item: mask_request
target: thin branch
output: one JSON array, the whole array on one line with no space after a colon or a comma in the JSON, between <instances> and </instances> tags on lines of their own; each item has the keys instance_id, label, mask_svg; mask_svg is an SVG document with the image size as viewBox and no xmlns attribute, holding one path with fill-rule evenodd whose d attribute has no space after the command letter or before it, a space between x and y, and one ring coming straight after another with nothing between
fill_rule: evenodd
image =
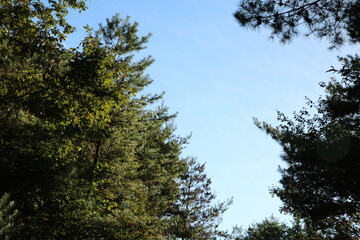
<instances>
[{"instance_id":1,"label":"thin branch","mask_svg":"<svg viewBox=\"0 0 360 240\"><path fill-rule=\"evenodd\" d=\"M309 7L309 6L317 4L320 0L318 0L313 2L312 2L301 6L297 8L292 9L281 13L278 13L277 16L280 16L285 15L292 12L297 11L301 9ZM261 16L261 19L269 19L274 18L274 14L266 16ZM258 17L258 16L249 18L250 19L254 19Z\"/></svg>"}]
</instances>

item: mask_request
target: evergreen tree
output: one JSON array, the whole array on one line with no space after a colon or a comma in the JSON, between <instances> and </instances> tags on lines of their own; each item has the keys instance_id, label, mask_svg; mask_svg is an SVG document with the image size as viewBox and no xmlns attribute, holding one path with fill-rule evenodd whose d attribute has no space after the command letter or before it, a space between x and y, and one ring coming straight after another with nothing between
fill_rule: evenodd
<instances>
[{"instance_id":1,"label":"evergreen tree","mask_svg":"<svg viewBox=\"0 0 360 240\"><path fill-rule=\"evenodd\" d=\"M20 1L0 1L0 51L2 55L0 65L0 193L10 192L20 211L18 221L25 226L14 235L14 239L108 239L160 239L169 239L169 219L174 219L174 205L181 209L181 179L189 171L187 162L180 157L181 151L188 139L177 136L172 122L175 117L165 106L149 107L161 99L162 95L141 95L141 90L152 82L144 71L154 61L149 57L134 62L134 53L144 48L149 36L139 37L137 33L137 23L132 23L129 18L121 19L118 15L110 19L96 31L87 27L88 33L78 48L66 49L63 42L73 30L65 18L69 8L85 10L84 1L40 1ZM198 228L207 233L215 229L214 219L226 209L223 204L213 207L209 205L215 196L205 195L204 215L199 220ZM209 182L195 188L199 197L209 191Z\"/></svg>"},{"instance_id":2,"label":"evergreen tree","mask_svg":"<svg viewBox=\"0 0 360 240\"><path fill-rule=\"evenodd\" d=\"M218 229L221 219L222 214L226 211L232 200L228 200L227 202L214 203L216 196L211 190L211 180L205 173L205 164L198 163L195 158L189 158L187 161L187 170L179 178L180 187L179 198L174 208L175 209L174 216L170 219L173 223L170 229L171 233L174 235L174 239L190 240L196 240L215 239L218 237L226 236L226 233Z\"/></svg>"},{"instance_id":3,"label":"evergreen tree","mask_svg":"<svg viewBox=\"0 0 360 240\"><path fill-rule=\"evenodd\" d=\"M271 219L266 219L264 220L260 223L254 224L251 226L246 230L246 235L243 240L287 240L286 235L287 230L287 226L284 224L273 218L269 218Z\"/></svg>"},{"instance_id":4,"label":"evergreen tree","mask_svg":"<svg viewBox=\"0 0 360 240\"><path fill-rule=\"evenodd\" d=\"M358 175L360 154L359 149L359 118L360 106L359 57L355 55L340 59L343 63L343 68L339 70L331 69L331 71L340 75L341 81L333 79L328 83L320 83L326 90L327 96L316 103L309 100L308 104L310 108L315 108L316 115L311 116L308 109L304 108L291 119L280 112L277 117L282 123L277 127L273 127L266 123L261 123L256 120L257 126L264 130L276 140L282 147L284 152L282 158L286 163L286 167L280 169L281 176L281 186L275 188L271 191L282 200L283 204L281 210L304 220L306 224L322 231L326 239L358 239L360 230L359 211ZM347 39L352 43L359 43L360 39L359 30L359 1L329 1L325 0L313 1L298 0L272 1L242 1L235 15L241 25L257 28L263 25L271 28L273 36L279 36L282 42L287 42L297 35L304 26L308 29L307 36L313 35L319 38L328 38L333 47L338 47Z\"/></svg>"},{"instance_id":5,"label":"evergreen tree","mask_svg":"<svg viewBox=\"0 0 360 240\"><path fill-rule=\"evenodd\" d=\"M6 192L0 199L0 239L8 240L12 238L12 236L15 232L19 230L19 227L15 221L19 214L18 209L17 211L14 207L14 201L10 201L10 195Z\"/></svg>"},{"instance_id":6,"label":"evergreen tree","mask_svg":"<svg viewBox=\"0 0 360 240\"><path fill-rule=\"evenodd\" d=\"M279 119L282 123L277 128L264 123L255 122L258 126L272 136L282 147L284 152L282 158L288 164L280 170L282 175L281 186L273 189L273 193L281 199L283 203L282 211L288 212L307 221L327 235L328 239L358 239L360 230L359 212L360 206L360 195L358 190L359 180L360 141L359 114L360 110L359 91L359 58L349 58L343 59L344 65L341 70L332 70L342 75L342 80L337 82L334 78L329 84L321 84L326 88L327 94L326 98L320 99L317 104L309 101L309 106L315 108L317 112L314 116L310 115L308 110L304 108L291 119L279 113Z\"/></svg>"},{"instance_id":7,"label":"evergreen tree","mask_svg":"<svg viewBox=\"0 0 360 240\"><path fill-rule=\"evenodd\" d=\"M347 40L353 43L359 43L360 35L360 1L356 0L264 0L242 0L239 4L238 10L234 14L240 25L256 29L263 26L267 27L271 29L271 38L275 37L279 37L282 43L289 42L303 30L307 28L306 36L314 35L319 38L326 38L332 43L331 47L337 47L341 45Z\"/></svg>"},{"instance_id":8,"label":"evergreen tree","mask_svg":"<svg viewBox=\"0 0 360 240\"><path fill-rule=\"evenodd\" d=\"M129 111L131 103L130 99L150 81L143 72L152 62L152 58L146 58L137 62L133 61L133 52L143 49L149 36L141 37L136 36L137 25L116 17L110 20L95 33L88 28L88 35L77 49L64 49L63 41L72 30L65 17L69 7L85 9L84 3L80 1L5 1L1 3L1 40L0 47L3 57L1 61L1 97L0 121L1 129L0 192L10 192L16 200L21 211L20 221L24 223L26 231L21 232L17 239L63 239L76 238L99 239L107 234L109 239L115 238L116 233L106 229L115 230L114 218L108 211L104 217L104 210L114 208L96 188L101 183L109 181L101 174L113 168L105 167L108 163L100 161L102 146L110 137L116 114L123 110ZM135 152L137 145L122 153L129 164L127 153ZM138 171L136 165L125 174ZM122 138L131 137L130 133ZM133 182L139 180L134 177Z\"/></svg>"},{"instance_id":9,"label":"evergreen tree","mask_svg":"<svg viewBox=\"0 0 360 240\"><path fill-rule=\"evenodd\" d=\"M292 119L279 112L278 118L282 123L277 127L256 121L257 126L264 130L276 140L282 147L284 152L282 158L287 164L281 171L281 186L275 188L271 191L282 200L283 204L282 210L304 220L308 224L320 230L327 239L358 239L360 227L359 216L359 194L357 190L359 185L358 175L360 154L359 149L359 118L360 106L359 57L355 55L340 59L344 65L341 70L331 69L334 73L341 74L341 82L333 79L328 83L320 83L326 90L327 96L316 103L309 100L308 104L310 108L315 108L316 114L311 116L310 111L305 108L295 115ZM279 36L282 42L287 42L297 35L304 26L308 29L307 36L314 35L319 38L328 38L333 47L338 47L347 39L352 43L359 43L360 39L359 31L359 12L360 2L356 0L352 1L304 1L293 0L279 1L272 1L242 1L235 16L241 25L253 28L257 28L263 25L271 28L272 36Z\"/></svg>"},{"instance_id":10,"label":"evergreen tree","mask_svg":"<svg viewBox=\"0 0 360 240\"><path fill-rule=\"evenodd\" d=\"M237 240L325 240L325 238L311 229L306 227L298 220L294 221L291 226L287 226L286 224L281 222L277 219L273 217L268 218L259 223L255 223L250 226L244 231L240 228L236 227L231 235L230 239Z\"/></svg>"}]
</instances>

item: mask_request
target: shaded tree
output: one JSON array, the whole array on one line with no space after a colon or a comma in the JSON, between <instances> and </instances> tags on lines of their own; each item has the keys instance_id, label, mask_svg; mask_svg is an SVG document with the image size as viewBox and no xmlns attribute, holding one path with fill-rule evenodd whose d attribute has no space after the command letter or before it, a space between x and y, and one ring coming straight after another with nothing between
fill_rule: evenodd
<instances>
[{"instance_id":1,"label":"shaded tree","mask_svg":"<svg viewBox=\"0 0 360 240\"><path fill-rule=\"evenodd\" d=\"M337 47L341 45L347 40L352 43L358 43L360 38L360 13L359 15L360 4L359 0L269 0L242 0L237 10L234 14L240 25L254 29L265 26L271 30L271 38L276 37L280 38L280 41L285 43L290 41L304 30L306 36L314 35L319 38L325 38L329 40L332 47Z\"/></svg>"},{"instance_id":2,"label":"shaded tree","mask_svg":"<svg viewBox=\"0 0 360 240\"><path fill-rule=\"evenodd\" d=\"M280 187L276 187L271 191L283 201L282 211L287 212L304 219L318 229L322 229L324 234L330 239L355 239L359 238L360 227L359 223L360 195L358 190L359 178L360 143L359 114L360 110L359 91L359 57L342 58L343 68L339 70L331 69L342 77L341 82L334 79L327 84L321 83L327 92L326 98L322 98L316 103L309 100L308 105L315 109L316 113L311 117L310 110L304 109L294 115L292 119L279 112L278 118L282 123L276 127L256 121L257 126L264 130L282 146L283 152L282 159L287 163L286 167L280 169L282 177Z\"/></svg>"},{"instance_id":3,"label":"shaded tree","mask_svg":"<svg viewBox=\"0 0 360 240\"><path fill-rule=\"evenodd\" d=\"M0 199L0 238L6 240L12 239L12 235L19 230L20 226L16 221L17 218L19 214L19 211L15 209L15 202L10 200L10 195L6 192Z\"/></svg>"},{"instance_id":4,"label":"shaded tree","mask_svg":"<svg viewBox=\"0 0 360 240\"><path fill-rule=\"evenodd\" d=\"M273 217L270 217L258 223L253 224L244 230L242 228L236 227L234 228L232 233L230 239L237 240L326 240L323 236L310 228L306 227L300 220L293 221L291 226L286 225L286 224L281 222L277 219Z\"/></svg>"},{"instance_id":5,"label":"shaded tree","mask_svg":"<svg viewBox=\"0 0 360 240\"><path fill-rule=\"evenodd\" d=\"M359 169L359 95L359 57L355 55L340 59L344 66L340 69L329 70L340 75L342 79L338 81L333 78L329 83L320 83L327 93L326 98L320 98L318 102L308 101L308 106L315 109L315 114L311 115L309 110L305 108L290 118L278 112L278 119L282 122L278 127L273 127L266 123L255 121L256 125L273 137L282 147L284 152L282 158L286 163L286 167L279 169L282 177L280 182L282 186L273 188L272 192L282 200L283 204L281 210L304 220L306 224L320 230L327 239L359 239L359 195L357 190L359 181L357 173ZM286 1L241 1L238 11L234 15L242 26L247 26L254 29L263 26L269 27L272 32L270 37L280 37L281 42L288 42L302 31L307 30L306 36L313 35L318 38L327 38L330 42L332 47L337 47L343 44L347 40L352 43L359 43L359 1L308 1L288 0Z\"/></svg>"}]
</instances>

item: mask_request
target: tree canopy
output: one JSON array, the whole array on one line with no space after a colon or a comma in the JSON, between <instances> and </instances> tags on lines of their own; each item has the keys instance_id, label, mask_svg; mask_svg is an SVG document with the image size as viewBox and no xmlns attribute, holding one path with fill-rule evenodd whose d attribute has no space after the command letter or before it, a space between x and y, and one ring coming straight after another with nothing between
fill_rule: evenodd
<instances>
[{"instance_id":1,"label":"tree canopy","mask_svg":"<svg viewBox=\"0 0 360 240\"><path fill-rule=\"evenodd\" d=\"M285 43L290 41L302 32L307 36L314 35L319 38L325 38L329 40L332 47L339 47L347 41L354 43L359 43L360 35L360 2L357 0L264 0L242 0L239 4L238 8L234 15L240 25L254 29L264 26L270 28L271 32L270 38L279 37L280 41Z\"/></svg>"},{"instance_id":2,"label":"tree canopy","mask_svg":"<svg viewBox=\"0 0 360 240\"><path fill-rule=\"evenodd\" d=\"M88 33L77 48L66 48L64 42L73 29L66 19L69 9L86 10L85 0L32 1L23 0L13 1L5 0L0 2L0 127L0 195L5 194L6 199L0 202L0 211L10 203L20 212L15 216L10 211L8 217L0 218L0 234L9 228L4 229L3 222L11 224L13 239L160 239L169 239L172 220L178 216L173 207L181 201L181 179L189 170L190 163L180 155L189 138L176 135L173 121L176 115L170 114L165 106L156 104L163 96L154 94L145 95L140 92L153 81L144 72L153 61L151 57L135 60L135 53L145 48L149 35L138 37L137 30L138 24L127 18L123 19L118 15L110 18L96 30L86 27ZM217 217L202 219L211 222Z\"/></svg>"},{"instance_id":3,"label":"tree canopy","mask_svg":"<svg viewBox=\"0 0 360 240\"><path fill-rule=\"evenodd\" d=\"M308 105L316 109L316 115L310 116L310 110L304 109L294 115L293 119L287 117L280 112L277 116L282 123L277 127L273 127L265 123L255 122L258 126L272 136L283 148L283 154L282 158L288 165L280 170L282 176L281 187L277 187L272 190L283 202L282 210L307 220L327 233L332 237L338 234L347 234L347 239L359 237L359 223L360 195L358 189L359 184L360 134L359 113L360 109L359 58L348 57L343 59L343 68L339 70L331 70L341 75L341 82L334 79L327 84L321 83L327 92L327 96L316 103L309 100Z\"/></svg>"},{"instance_id":4,"label":"tree canopy","mask_svg":"<svg viewBox=\"0 0 360 240\"><path fill-rule=\"evenodd\" d=\"M232 233L230 239L237 240L325 240L326 238L315 232L310 228L308 228L302 224L299 220L294 221L291 226L286 225L286 224L281 222L277 219L273 217L266 218L261 222L250 225L247 229L243 230L242 228L236 227L234 228Z\"/></svg>"},{"instance_id":5,"label":"tree canopy","mask_svg":"<svg viewBox=\"0 0 360 240\"><path fill-rule=\"evenodd\" d=\"M287 165L280 169L281 177L280 186L272 188L272 193L280 198L283 203L281 210L303 220L310 226L321 232L326 239L358 239L360 230L359 212L360 208L359 180L360 152L360 71L360 60L358 55L339 58L343 66L339 69L331 68L330 71L337 75L340 79L333 78L327 83L322 82L321 86L325 89L327 95L316 102L308 100L308 107L301 110L292 117L285 116L282 112L278 113L279 126L274 127L264 122L255 121L256 125L265 131L282 146L283 150L282 158ZM280 37L281 42L287 42L300 33L307 30L306 36L314 35L319 38L327 38L330 42L332 47L339 47L347 41L351 43L360 43L359 26L360 2L356 0L352 1L339 0L335 1L319 0L314 1L300 0L269 1L245 0L240 3L238 11L234 15L242 26L247 26L254 29L263 26L271 27L271 37Z\"/></svg>"},{"instance_id":6,"label":"tree canopy","mask_svg":"<svg viewBox=\"0 0 360 240\"><path fill-rule=\"evenodd\" d=\"M206 176L205 169L205 164L198 163L195 158L187 158L187 170L179 177L180 188L178 201L175 203L174 208L175 215L172 219L172 226L171 231L174 233L175 239L190 240L199 240L216 239L219 237L227 237L227 232L219 230L219 225L221 221L222 214L227 210L232 201L231 199L226 202L219 203L215 203L216 195L211 190L211 179Z\"/></svg>"}]
</instances>

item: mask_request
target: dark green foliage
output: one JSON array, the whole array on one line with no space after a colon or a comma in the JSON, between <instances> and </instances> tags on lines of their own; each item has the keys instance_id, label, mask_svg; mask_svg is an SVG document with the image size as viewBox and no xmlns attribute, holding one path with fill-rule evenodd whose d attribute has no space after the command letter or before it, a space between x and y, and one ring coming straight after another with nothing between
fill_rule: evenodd
<instances>
[{"instance_id":1,"label":"dark green foliage","mask_svg":"<svg viewBox=\"0 0 360 240\"><path fill-rule=\"evenodd\" d=\"M19 214L19 211L15 209L15 205L14 201L10 201L10 195L6 192L0 199L0 239L7 240L12 239L12 235L19 230L20 227L18 223L16 223L16 220Z\"/></svg>"},{"instance_id":2,"label":"dark green foliage","mask_svg":"<svg viewBox=\"0 0 360 240\"><path fill-rule=\"evenodd\" d=\"M219 230L218 226L221 221L221 215L225 212L232 201L230 200L226 202L219 203L215 203L215 195L211 190L211 180L205 173L205 164L198 163L195 158L189 158L187 161L187 170L179 178L180 187L179 198L174 208L175 212L174 216L170 219L171 225L170 231L174 235L174 239L193 240L198 240L215 239L220 236L226 236L225 232Z\"/></svg>"},{"instance_id":3,"label":"dark green foliage","mask_svg":"<svg viewBox=\"0 0 360 240\"><path fill-rule=\"evenodd\" d=\"M246 237L245 235L244 240L287 240L286 237L287 226L283 223L279 223L276 219L270 218L271 219L266 219L262 222L260 223L254 224L248 228L246 232Z\"/></svg>"},{"instance_id":4,"label":"dark green foliage","mask_svg":"<svg viewBox=\"0 0 360 240\"><path fill-rule=\"evenodd\" d=\"M329 40L332 47L337 47L341 45L347 40L353 43L359 43L360 23L359 25L360 17L360 2L357 0L264 0L242 0L239 4L239 9L233 14L241 25L255 29L262 26L267 27L271 29L271 38L275 37L279 37L282 43L289 42L302 31L306 30L305 36L314 35L319 38L325 38Z\"/></svg>"},{"instance_id":5,"label":"dark green foliage","mask_svg":"<svg viewBox=\"0 0 360 240\"><path fill-rule=\"evenodd\" d=\"M328 95L316 103L308 101L309 108L315 108L315 115L310 115L311 110L304 109L294 115L293 119L286 117L283 113L278 113L278 118L282 123L277 127L256 121L256 125L273 137L282 147L284 152L282 157L287 165L279 171L282 173L281 186L275 188L271 191L282 200L283 204L282 210L304 220L309 225L322 232L326 239L359 239L360 221L359 215L360 205L359 183L360 157L360 122L359 118L360 106L359 57L355 55L351 57L341 58L344 67L339 70L333 69L329 70L340 75L341 81L333 79L327 84L321 83ZM277 36L284 42L288 42L302 30L307 29L306 35L329 39L333 47L338 47L347 40L352 43L359 43L359 10L360 2L356 0L342 0L332 1L324 0L308 1L304 0L264 1L242 1L235 15L241 25L253 28L257 28L263 25L272 28L272 37Z\"/></svg>"},{"instance_id":6,"label":"dark green foliage","mask_svg":"<svg viewBox=\"0 0 360 240\"><path fill-rule=\"evenodd\" d=\"M152 82L144 72L153 61L150 57L135 61L134 53L144 49L149 36L139 37L137 33L137 23L132 23L129 18L122 19L117 15L110 19L96 31L87 27L88 33L78 48L66 49L63 42L72 29L65 18L69 8L85 10L84 1L25 1L0 1L0 104L0 195L8 191L16 202L20 213L16 221L25 227L14 233L14 239L39 239L43 240L80 239L96 240L101 239L143 239L167 239L171 237L169 231L169 220L174 218L174 206L181 203L181 177L192 169L179 155L188 138L177 137L172 121L175 117L162 105L154 109L151 105L161 99L161 95L141 95L140 91ZM213 229L214 219L226 209L223 204L211 208L206 205L199 227L204 232ZM204 185L199 185L196 190L209 191L209 181ZM207 205L215 197L211 195L204 199Z\"/></svg>"},{"instance_id":7,"label":"dark green foliage","mask_svg":"<svg viewBox=\"0 0 360 240\"><path fill-rule=\"evenodd\" d=\"M95 187L99 182L106 181L99 174L99 148L111 134L110 127L114 113L125 105L129 105L131 97L146 84L147 76L143 75L145 69L153 61L149 58L136 62L132 61L132 52L141 50L148 37L138 38L136 34L136 25L116 17L112 19L96 33L89 32L78 49L64 49L62 42L70 31L69 25L64 20L68 7L85 8L81 2L74 1L69 5L67 1L50 1L49 6L39 1L2 1L3 20L15 12L19 19L12 23L12 18L2 23L0 47L4 57L1 62L0 121L1 129L0 192L10 192L18 204L21 213L20 220L25 226L17 239L59 239L79 236L98 239L104 230L103 225L110 229L114 228L111 217L106 218L102 215L97 215L102 208L106 208L105 200L95 195ZM113 36L105 35L113 30Z\"/></svg>"},{"instance_id":8,"label":"dark green foliage","mask_svg":"<svg viewBox=\"0 0 360 240\"><path fill-rule=\"evenodd\" d=\"M315 108L317 113L313 116L305 109L294 115L293 121L279 112L279 120L283 123L279 126L274 128L265 123L255 122L258 126L272 136L283 148L283 159L288 165L280 170L282 175L281 186L273 189L273 193L283 201L282 210L304 219L323 232L330 239L358 239L360 230L359 212L360 208L359 176L360 166L360 121L359 117L360 107L360 96L359 57L350 57L343 60L343 68L339 70L331 70L341 75L342 80L337 82L334 78L329 84L321 84L326 88L327 96L316 104L309 100L308 106Z\"/></svg>"},{"instance_id":9,"label":"dark green foliage","mask_svg":"<svg viewBox=\"0 0 360 240\"><path fill-rule=\"evenodd\" d=\"M234 228L232 233L230 239L235 240L326 240L322 236L309 228L305 227L299 220L293 222L292 226L288 226L284 223L281 223L277 218L271 217L266 219L259 223L255 223L250 226L245 230L237 227Z\"/></svg>"}]
</instances>

